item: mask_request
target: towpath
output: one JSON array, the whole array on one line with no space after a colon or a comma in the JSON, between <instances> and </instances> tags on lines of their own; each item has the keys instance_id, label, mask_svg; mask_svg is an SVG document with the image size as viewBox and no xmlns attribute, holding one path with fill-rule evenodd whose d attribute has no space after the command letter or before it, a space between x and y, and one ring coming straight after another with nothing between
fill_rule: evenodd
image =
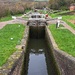
<instances>
[{"instance_id":1,"label":"towpath","mask_svg":"<svg viewBox=\"0 0 75 75\"><path fill-rule=\"evenodd\" d=\"M27 21L26 22L23 18L19 17L13 20L2 22L0 22L0 29L2 29L5 25L10 24L20 23L25 25Z\"/></svg>"},{"instance_id":2,"label":"towpath","mask_svg":"<svg viewBox=\"0 0 75 75\"><path fill-rule=\"evenodd\" d=\"M2 29L5 25L10 24L20 23L25 25L27 21L25 19L21 18L25 16L23 14L21 17L17 17L16 19L8 21L2 22L0 22L0 29ZM61 20L61 24L67 29L69 30L74 34L75 34L75 30L65 22ZM56 24L57 20L58 19L52 19L50 16L50 20L47 22L50 24Z\"/></svg>"},{"instance_id":3,"label":"towpath","mask_svg":"<svg viewBox=\"0 0 75 75\"><path fill-rule=\"evenodd\" d=\"M63 26L74 34L75 34L75 30L65 22L61 20L61 23ZM48 23L51 24L56 24L57 20L58 19L51 19L51 17Z\"/></svg>"},{"instance_id":4,"label":"towpath","mask_svg":"<svg viewBox=\"0 0 75 75\"><path fill-rule=\"evenodd\" d=\"M16 19L8 21L2 22L0 22L0 29L2 29L5 25L10 24L20 23L25 25L27 22L28 21L22 18L23 17L31 13L33 11L29 11L28 13L23 15L19 17L16 17Z\"/></svg>"}]
</instances>

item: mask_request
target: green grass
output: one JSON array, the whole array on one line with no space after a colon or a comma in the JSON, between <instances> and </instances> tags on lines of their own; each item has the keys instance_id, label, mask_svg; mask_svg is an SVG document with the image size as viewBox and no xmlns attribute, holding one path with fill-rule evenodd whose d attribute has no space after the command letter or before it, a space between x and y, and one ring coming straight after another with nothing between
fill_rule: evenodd
<instances>
[{"instance_id":1,"label":"green grass","mask_svg":"<svg viewBox=\"0 0 75 75\"><path fill-rule=\"evenodd\" d=\"M40 13L45 14L46 14L44 10L39 10Z\"/></svg>"},{"instance_id":2,"label":"green grass","mask_svg":"<svg viewBox=\"0 0 75 75\"><path fill-rule=\"evenodd\" d=\"M74 43L75 39L75 35L70 32L69 30L65 29L59 29L61 28L57 29L56 28L55 24L52 25L50 25L49 28L57 44L60 49L75 57L75 41Z\"/></svg>"},{"instance_id":3,"label":"green grass","mask_svg":"<svg viewBox=\"0 0 75 75\"><path fill-rule=\"evenodd\" d=\"M63 19L70 20L75 20L75 15L63 15Z\"/></svg>"},{"instance_id":4,"label":"green grass","mask_svg":"<svg viewBox=\"0 0 75 75\"><path fill-rule=\"evenodd\" d=\"M12 16L7 16L0 18L0 22L2 22L12 20ZM13 16L18 16L16 17L21 16L24 14L17 14ZM31 10L27 10L25 11L26 13L30 11Z\"/></svg>"},{"instance_id":5,"label":"green grass","mask_svg":"<svg viewBox=\"0 0 75 75\"><path fill-rule=\"evenodd\" d=\"M28 13L30 10L30 9L28 9L24 11L26 12L24 13Z\"/></svg>"},{"instance_id":6,"label":"green grass","mask_svg":"<svg viewBox=\"0 0 75 75\"><path fill-rule=\"evenodd\" d=\"M26 16L22 17L26 20L28 20L29 17Z\"/></svg>"},{"instance_id":7,"label":"green grass","mask_svg":"<svg viewBox=\"0 0 75 75\"><path fill-rule=\"evenodd\" d=\"M65 15L67 16L63 16L63 21L64 21L70 26L74 29L75 29L75 25L72 23L68 21L71 20L75 20L75 15Z\"/></svg>"},{"instance_id":8,"label":"green grass","mask_svg":"<svg viewBox=\"0 0 75 75\"><path fill-rule=\"evenodd\" d=\"M64 21L70 26L74 29L75 29L75 25L72 23L68 21L71 20L75 20L75 15L58 15L60 14L64 14L68 12L71 12L69 11L62 11L64 12L59 12L54 14L50 14L51 17L53 18L57 18L58 16L62 16L62 20Z\"/></svg>"},{"instance_id":9,"label":"green grass","mask_svg":"<svg viewBox=\"0 0 75 75\"><path fill-rule=\"evenodd\" d=\"M49 15L53 18L60 16L64 17L63 18L64 20L64 18L69 20L74 19L75 19L75 15L70 15L66 13L70 12L72 11L63 11L61 12L50 14Z\"/></svg>"},{"instance_id":10,"label":"green grass","mask_svg":"<svg viewBox=\"0 0 75 75\"><path fill-rule=\"evenodd\" d=\"M68 15L66 16L67 15L63 16L63 21L64 21L70 26L74 29L75 29L75 24L74 24L68 21L71 20L75 20L75 15Z\"/></svg>"},{"instance_id":11,"label":"green grass","mask_svg":"<svg viewBox=\"0 0 75 75\"><path fill-rule=\"evenodd\" d=\"M63 19L65 22L75 30L75 24L74 24L70 22L66 19Z\"/></svg>"},{"instance_id":12,"label":"green grass","mask_svg":"<svg viewBox=\"0 0 75 75\"><path fill-rule=\"evenodd\" d=\"M22 14L18 14L14 15L14 16L18 17L24 15Z\"/></svg>"},{"instance_id":13,"label":"green grass","mask_svg":"<svg viewBox=\"0 0 75 75\"><path fill-rule=\"evenodd\" d=\"M3 29L0 29L0 66L1 66L5 63L12 53L16 51L18 49L15 48L17 44L21 44L18 42L20 42L23 36L24 32L25 26L24 26L21 24L10 24L6 25ZM10 39L13 38L12 40ZM20 26L20 27L19 28L19 26Z\"/></svg>"},{"instance_id":14,"label":"green grass","mask_svg":"<svg viewBox=\"0 0 75 75\"><path fill-rule=\"evenodd\" d=\"M12 20L12 17L11 16L8 16L0 18L0 22Z\"/></svg>"},{"instance_id":15,"label":"green grass","mask_svg":"<svg viewBox=\"0 0 75 75\"><path fill-rule=\"evenodd\" d=\"M55 13L49 14L52 18L55 18L59 16L64 16L61 14L64 14L70 12L69 10L67 11L63 11ZM65 16L67 16L66 14Z\"/></svg>"}]
</instances>

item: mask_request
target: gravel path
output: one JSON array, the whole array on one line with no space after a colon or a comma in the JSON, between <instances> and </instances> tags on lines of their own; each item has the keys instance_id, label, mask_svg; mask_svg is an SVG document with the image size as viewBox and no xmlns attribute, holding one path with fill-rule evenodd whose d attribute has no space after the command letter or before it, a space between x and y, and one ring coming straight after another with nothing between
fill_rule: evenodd
<instances>
[{"instance_id":1,"label":"gravel path","mask_svg":"<svg viewBox=\"0 0 75 75\"><path fill-rule=\"evenodd\" d=\"M0 29L1 29L7 24L11 23L13 20L10 21L0 22Z\"/></svg>"},{"instance_id":2,"label":"gravel path","mask_svg":"<svg viewBox=\"0 0 75 75\"><path fill-rule=\"evenodd\" d=\"M74 34L75 34L75 30L65 22L61 20L61 23L63 26ZM51 19L51 20L47 22L50 24L56 24L57 20L58 19Z\"/></svg>"},{"instance_id":3,"label":"gravel path","mask_svg":"<svg viewBox=\"0 0 75 75\"><path fill-rule=\"evenodd\" d=\"M27 22L27 21L22 18L24 15L20 16L22 17L17 17L16 19L8 21L2 22L0 22L0 29L2 29L5 25L10 24L20 23L25 25ZM73 34L75 34L75 30L71 27L65 22L61 20L61 23L66 29L70 30ZM57 20L58 19L53 19L49 18L51 19L47 22L50 24L56 24Z\"/></svg>"},{"instance_id":4,"label":"gravel path","mask_svg":"<svg viewBox=\"0 0 75 75\"><path fill-rule=\"evenodd\" d=\"M26 25L27 21L26 20L21 17L23 17L31 12L32 11L28 12L28 13L16 18L16 19L8 21L2 22L0 22L0 29L2 29L5 25L10 24L20 23L24 25Z\"/></svg>"},{"instance_id":5,"label":"gravel path","mask_svg":"<svg viewBox=\"0 0 75 75\"><path fill-rule=\"evenodd\" d=\"M61 24L70 31L74 34L75 34L75 30L65 22L63 20Z\"/></svg>"},{"instance_id":6,"label":"gravel path","mask_svg":"<svg viewBox=\"0 0 75 75\"><path fill-rule=\"evenodd\" d=\"M2 29L5 25L10 24L20 23L25 25L27 21L25 21L25 20L21 18L16 18L18 19L8 21L2 22L0 22L0 29Z\"/></svg>"}]
</instances>

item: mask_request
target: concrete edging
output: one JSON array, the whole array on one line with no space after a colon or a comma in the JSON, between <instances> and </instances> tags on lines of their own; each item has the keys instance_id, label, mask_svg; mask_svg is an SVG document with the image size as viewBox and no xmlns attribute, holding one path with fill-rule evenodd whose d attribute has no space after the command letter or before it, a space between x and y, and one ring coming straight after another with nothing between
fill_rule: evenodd
<instances>
[{"instance_id":1,"label":"concrete edging","mask_svg":"<svg viewBox=\"0 0 75 75\"><path fill-rule=\"evenodd\" d=\"M49 29L48 28L47 26L46 28L46 32L47 38L51 48L53 51L54 57L56 61L58 66L61 73L61 75L75 75L75 58L63 51L58 48L57 44L56 44L54 39Z\"/></svg>"},{"instance_id":2,"label":"concrete edging","mask_svg":"<svg viewBox=\"0 0 75 75\"><path fill-rule=\"evenodd\" d=\"M27 44L29 36L29 27L26 27L24 33L23 39L22 39L21 43L20 47L21 45L21 49L18 50L10 56L5 64L1 67L0 68L0 75L20 75L21 70L22 66L22 62L24 61L24 55L26 51L25 51Z\"/></svg>"}]
</instances>

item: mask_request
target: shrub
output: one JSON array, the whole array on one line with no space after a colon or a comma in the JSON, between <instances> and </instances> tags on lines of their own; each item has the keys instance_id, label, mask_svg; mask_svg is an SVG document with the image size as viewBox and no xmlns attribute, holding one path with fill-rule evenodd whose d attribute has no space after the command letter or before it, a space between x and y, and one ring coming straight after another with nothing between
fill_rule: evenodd
<instances>
[{"instance_id":1,"label":"shrub","mask_svg":"<svg viewBox=\"0 0 75 75\"><path fill-rule=\"evenodd\" d=\"M10 10L11 15L20 14L24 13L24 9L23 6L22 6L18 4L14 4L14 6L10 6L9 10Z\"/></svg>"},{"instance_id":2,"label":"shrub","mask_svg":"<svg viewBox=\"0 0 75 75\"><path fill-rule=\"evenodd\" d=\"M0 4L0 11L1 9L0 14L0 18L5 16L9 15L10 11L9 13L9 8L7 6Z\"/></svg>"}]
</instances>

